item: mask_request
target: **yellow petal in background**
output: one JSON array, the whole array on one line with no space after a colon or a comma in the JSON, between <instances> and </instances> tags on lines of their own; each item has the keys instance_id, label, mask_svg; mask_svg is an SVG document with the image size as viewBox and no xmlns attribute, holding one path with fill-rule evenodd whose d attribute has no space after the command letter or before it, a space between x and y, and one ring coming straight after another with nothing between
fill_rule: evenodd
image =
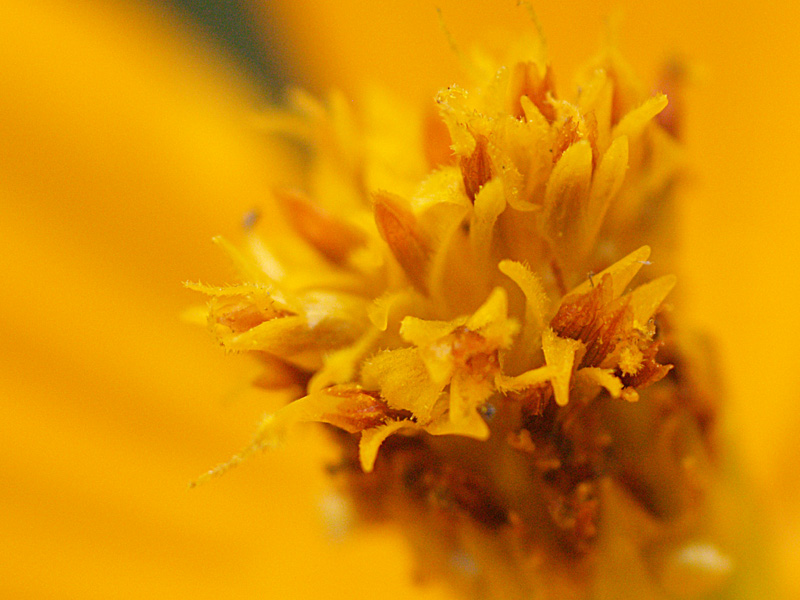
<instances>
[{"instance_id":1,"label":"yellow petal in background","mask_svg":"<svg viewBox=\"0 0 800 600\"><path fill-rule=\"evenodd\" d=\"M313 598L344 587L361 598L379 585L407 590L409 564L390 535L364 536L345 549L329 546L318 504L325 481L320 469L327 451L314 437L305 441L303 453L278 452L226 476L224 487L212 484L188 491L187 483L240 447L267 406L243 391L255 371L250 364L222 357L203 333L182 323L178 315L197 298L180 286L184 280L225 281L232 275L210 239L219 232L233 238L244 212L262 204L277 176L292 180L294 167L267 147L250 124L255 97L206 44L188 38L134 4L8 1L0 5L0 233L2 364L0 368L0 459L4 480L0 492L0 598ZM381 573L368 567L371 560L401 566ZM356 584L344 573L361 571Z\"/></svg>"},{"instance_id":2,"label":"yellow petal in background","mask_svg":"<svg viewBox=\"0 0 800 600\"><path fill-rule=\"evenodd\" d=\"M612 132L612 138L624 137L634 138L642 132L647 123L667 107L668 101L667 97L662 93L647 100L641 105L625 115L619 123L614 128Z\"/></svg>"}]
</instances>

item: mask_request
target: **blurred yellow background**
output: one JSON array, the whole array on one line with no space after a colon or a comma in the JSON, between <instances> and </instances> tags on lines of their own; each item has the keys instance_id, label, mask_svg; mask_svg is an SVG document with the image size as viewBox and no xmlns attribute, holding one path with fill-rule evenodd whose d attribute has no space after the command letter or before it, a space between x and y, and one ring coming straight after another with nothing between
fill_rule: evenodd
<instances>
[{"instance_id":1,"label":"blurred yellow background","mask_svg":"<svg viewBox=\"0 0 800 600\"><path fill-rule=\"evenodd\" d=\"M252 114L262 101L252 82L186 21L146 3L5 0L0 7L0 328L4 340L0 357L0 598L368 598L445 598L441 588L412 588L409 560L397 531L364 531L345 541L330 541L325 522L324 445L312 431L300 432L288 447L249 462L220 480L189 492L187 482L244 445L260 413L273 407L245 389L251 365L222 355L205 334L178 321L180 311L198 299L179 286L184 279L224 282L231 274L210 238L218 233L234 237L243 213L259 204L276 178L294 176L252 127ZM727 397L725 430L773 547L766 550L791 597L799 597L800 499L795 457L800 450L800 371L795 368L800 319L794 309L800 244L800 118L800 49L795 42L800 4L707 1L656 3L542 0L534 5L546 32L561 90L567 90L574 69L597 49L605 17L622 6L621 49L645 79L676 51L696 64L697 79L687 94L687 142L693 175L684 195L680 282L683 305L691 319L718 339ZM466 48L490 30L531 27L526 13L513 2L394 0L377 3L321 0L312 3L248 4L253 23L266 39L276 30L301 84L317 92L336 85L355 95L368 81L381 83L417 104L457 77L457 63L438 24L437 5L455 40Z\"/></svg>"}]
</instances>

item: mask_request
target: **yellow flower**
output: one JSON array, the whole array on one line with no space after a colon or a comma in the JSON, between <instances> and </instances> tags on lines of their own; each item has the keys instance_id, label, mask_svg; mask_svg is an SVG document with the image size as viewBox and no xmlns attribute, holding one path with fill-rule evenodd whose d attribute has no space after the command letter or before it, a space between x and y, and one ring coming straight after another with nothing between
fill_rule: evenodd
<instances>
[{"instance_id":1,"label":"yellow flower","mask_svg":"<svg viewBox=\"0 0 800 600\"><path fill-rule=\"evenodd\" d=\"M205 332L186 327L175 317L194 297L175 283L189 277L225 282L231 275L208 239L217 232L233 237L241 215L266 197L277 163L250 125L255 93L195 28L146 4L4 1L1 7L0 169L3 294L0 453L4 482L0 489L0 596L4 598L317 598L450 598L439 586L412 587L409 560L397 526L359 529L343 544L327 544L316 503L329 484L319 468L327 451L312 428L296 427L288 448L264 455L221 482L188 493L185 482L242 443L269 400L238 387L253 374L247 361L227 358L206 343ZM738 455L732 466L737 492L752 499L750 513L724 513L721 519L764 537L733 557L745 567L760 561L781 573L789 592L751 579L749 598L798 597L798 532L796 346L800 325L795 309L800 186L792 168L799 156L791 107L799 97L798 49L792 34L800 15L798 3L696 3L590 2L537 2L563 90L572 89L566 75L592 51L610 5L627 7L622 45L638 73L653 73L667 50L681 49L707 69L687 98L686 147L694 173L678 218L682 240L678 263L682 314L710 329L718 341L727 390L721 433ZM274 11L281 17L255 24L272 40L278 31L305 88L339 87L355 98L362 82L378 79L416 108L452 77L457 60L437 26L434 7L439 5L457 40L521 21L513 3L430 0L320 0L313 2L247 2L249 12ZM654 265L643 267L637 282L662 264L662 247L653 241ZM453 563L469 568L462 554ZM425 563L414 572L425 578Z\"/></svg>"},{"instance_id":2,"label":"yellow flower","mask_svg":"<svg viewBox=\"0 0 800 600\"><path fill-rule=\"evenodd\" d=\"M469 62L471 87L449 86L436 94L436 110L416 114L382 93L371 93L357 110L335 93L324 103L297 92L288 112L272 111L262 122L279 143L301 145L310 157L301 189L277 190L262 219L249 219L243 250L218 239L238 270L242 282L222 287L187 284L212 297L202 319L225 350L250 352L267 365L258 384L290 402L263 420L250 447L204 477L218 474L259 448L277 446L298 422L332 424L342 451L340 478L366 514L382 513L402 523L430 568L481 598L576 597L705 593L725 584L732 568L731 540L723 538L708 508L719 494L715 436L717 398L677 317L666 317L661 306L677 280L670 272L672 192L680 173L679 113L665 114L666 96L647 94L613 47L608 47L583 71L576 96L566 100L557 93L541 36L529 34L499 58L476 51ZM650 260L649 239L658 244L655 265Z\"/></svg>"}]
</instances>

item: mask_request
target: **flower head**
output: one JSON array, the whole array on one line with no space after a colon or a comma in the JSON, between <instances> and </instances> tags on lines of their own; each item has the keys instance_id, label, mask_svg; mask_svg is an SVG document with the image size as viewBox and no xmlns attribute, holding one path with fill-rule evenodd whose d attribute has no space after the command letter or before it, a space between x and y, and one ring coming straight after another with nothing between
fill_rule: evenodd
<instances>
[{"instance_id":1,"label":"flower head","mask_svg":"<svg viewBox=\"0 0 800 600\"><path fill-rule=\"evenodd\" d=\"M470 61L471 86L449 86L437 93L434 106L418 115L384 94L372 93L357 110L336 93L323 102L295 92L289 109L269 113L264 121L278 143L295 144L307 159L305 180L299 189L277 189L258 222L248 224L243 249L218 240L240 271L241 282L223 287L189 284L211 297L204 320L225 350L251 352L266 365L258 386L285 392L289 404L264 419L251 446L232 460L278 442L300 421L330 424L342 448L341 476L365 515L389 516L403 522L429 562L487 597L518 597L549 580L544 597L577 597L613 583L609 573L631 568L641 590L668 588L683 571L675 566L686 532L699 531L712 449L713 401L703 394L702 377L685 365L691 352L662 304L676 282L671 273L668 215L681 161L674 114L659 122L667 97L648 94L613 49L607 49L585 69L576 95L561 98L540 37L531 35L499 58L479 53ZM699 589L715 584L725 569L689 561ZM628 543L632 554L617 565L598 549ZM652 266L648 242L656 247Z\"/></svg>"}]
</instances>

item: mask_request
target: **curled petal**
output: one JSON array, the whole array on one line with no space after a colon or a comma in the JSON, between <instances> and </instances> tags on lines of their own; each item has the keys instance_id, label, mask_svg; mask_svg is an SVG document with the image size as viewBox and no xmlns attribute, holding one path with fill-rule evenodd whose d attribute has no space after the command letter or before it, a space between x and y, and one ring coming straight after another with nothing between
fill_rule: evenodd
<instances>
[{"instance_id":1,"label":"curled petal","mask_svg":"<svg viewBox=\"0 0 800 600\"><path fill-rule=\"evenodd\" d=\"M432 435L455 435L468 437L482 441L488 439L490 435L490 431L485 421L475 409L467 412L462 418L454 420L444 416L435 420L425 427L426 432Z\"/></svg>"},{"instance_id":2,"label":"curled petal","mask_svg":"<svg viewBox=\"0 0 800 600\"><path fill-rule=\"evenodd\" d=\"M659 94L648 99L639 106L625 115L614 128L611 137L616 138L624 135L630 138L638 136L648 123L666 107L668 103L667 97L663 94Z\"/></svg>"},{"instance_id":3,"label":"curled petal","mask_svg":"<svg viewBox=\"0 0 800 600\"><path fill-rule=\"evenodd\" d=\"M570 384L576 352L581 348L582 344L576 340L561 338L549 327L542 333L542 343L546 364L553 369L551 381L556 402L559 406L564 406L568 403Z\"/></svg>"},{"instance_id":4,"label":"curled petal","mask_svg":"<svg viewBox=\"0 0 800 600\"><path fill-rule=\"evenodd\" d=\"M227 349L235 351L266 351L302 368L315 370L321 367L321 354L314 334L308 327L306 319L300 316L288 316L267 321L237 335L223 336L220 341Z\"/></svg>"},{"instance_id":5,"label":"curled petal","mask_svg":"<svg viewBox=\"0 0 800 600\"><path fill-rule=\"evenodd\" d=\"M489 297L480 308L471 315L467 321L466 325L469 329L479 331L493 324L501 323L506 320L507 316L508 306L507 294L503 288L497 287L492 292Z\"/></svg>"},{"instance_id":6,"label":"curled petal","mask_svg":"<svg viewBox=\"0 0 800 600\"><path fill-rule=\"evenodd\" d=\"M363 432L359 444L359 456L362 469L365 473L369 473L373 471L378 452L380 447L387 438L394 433L404 428L411 428L416 429L415 423L411 421L403 420L399 421L393 421Z\"/></svg>"},{"instance_id":7,"label":"curled petal","mask_svg":"<svg viewBox=\"0 0 800 600\"><path fill-rule=\"evenodd\" d=\"M577 376L596 385L606 389L613 398L619 398L623 388L623 384L618 377L613 374L613 370L594 367L589 367L578 370Z\"/></svg>"}]
</instances>

